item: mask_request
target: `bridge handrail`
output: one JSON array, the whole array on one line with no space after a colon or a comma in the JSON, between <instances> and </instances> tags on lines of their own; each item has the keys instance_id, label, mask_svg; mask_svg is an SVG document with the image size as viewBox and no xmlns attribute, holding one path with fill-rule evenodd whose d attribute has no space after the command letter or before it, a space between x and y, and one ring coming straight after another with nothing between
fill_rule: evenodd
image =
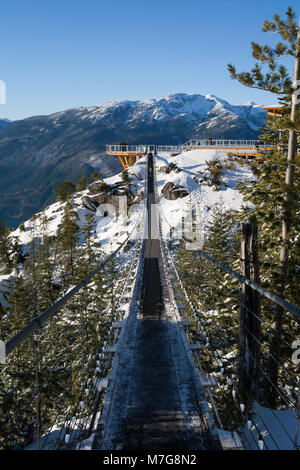
<instances>
[{"instance_id":1,"label":"bridge handrail","mask_svg":"<svg viewBox=\"0 0 300 470\"><path fill-rule=\"evenodd\" d=\"M280 306L285 310L291 313L300 318L300 308L296 306L285 300L276 294L235 271L230 267L225 265L219 261L215 259L200 249L196 250L209 261L221 268L221 269L237 279L242 283L247 285L258 292L262 295L275 303ZM168 224L172 227L168 221L162 209L159 199L160 211ZM187 242L181 238L180 241Z\"/></svg>"},{"instance_id":2,"label":"bridge handrail","mask_svg":"<svg viewBox=\"0 0 300 470\"><path fill-rule=\"evenodd\" d=\"M183 152L195 148L215 148L215 147L227 149L247 150L248 149L254 152L258 149L267 149L272 146L268 143L257 140L219 139L192 139L181 145L152 145L147 144L129 145L124 145L110 144L106 145L106 153L127 153L144 154L155 149L159 152ZM300 151L300 146L298 149L298 154Z\"/></svg>"},{"instance_id":3,"label":"bridge handrail","mask_svg":"<svg viewBox=\"0 0 300 470\"><path fill-rule=\"evenodd\" d=\"M30 323L17 333L9 340L5 344L5 354L6 356L15 350L18 346L38 329L42 326L66 304L68 300L74 296L83 287L88 284L97 273L102 270L107 263L127 245L131 238L140 221L142 212L141 212L137 221L131 232L123 243L103 261L89 274L75 286L64 295L45 310L38 316L32 319Z\"/></svg>"},{"instance_id":4,"label":"bridge handrail","mask_svg":"<svg viewBox=\"0 0 300 470\"><path fill-rule=\"evenodd\" d=\"M209 261L216 265L229 274L258 292L262 295L283 308L284 310L288 311L296 316L300 318L300 308L290 303L271 291L270 291L258 284L244 276L238 273L229 267L216 260L212 257L203 251L204 250L198 249L199 253L203 256Z\"/></svg>"},{"instance_id":5,"label":"bridge handrail","mask_svg":"<svg viewBox=\"0 0 300 470\"><path fill-rule=\"evenodd\" d=\"M268 144L259 140L248 140L226 139L201 139L199 140L193 139L185 144L188 147L210 146L229 147L243 147L247 148L252 147L268 147Z\"/></svg>"}]
</instances>

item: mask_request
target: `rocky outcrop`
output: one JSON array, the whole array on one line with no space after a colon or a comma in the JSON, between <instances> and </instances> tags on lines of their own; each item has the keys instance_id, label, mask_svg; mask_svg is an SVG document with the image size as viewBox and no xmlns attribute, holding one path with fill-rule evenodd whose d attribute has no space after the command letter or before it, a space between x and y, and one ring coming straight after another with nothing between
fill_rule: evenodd
<instances>
[{"instance_id":1,"label":"rocky outcrop","mask_svg":"<svg viewBox=\"0 0 300 470\"><path fill-rule=\"evenodd\" d=\"M173 171L175 171L175 173L180 173L182 171L176 164L172 163L171 163L167 166L161 166L158 171L162 173L168 174L172 172Z\"/></svg>"},{"instance_id":2,"label":"rocky outcrop","mask_svg":"<svg viewBox=\"0 0 300 470\"><path fill-rule=\"evenodd\" d=\"M109 192L111 187L103 181L96 181L88 185L89 194L93 195L101 193Z\"/></svg>"},{"instance_id":3,"label":"rocky outcrop","mask_svg":"<svg viewBox=\"0 0 300 470\"><path fill-rule=\"evenodd\" d=\"M96 200L94 203L93 198L92 200L90 196L83 196L82 198L82 202L83 206L87 208L89 210L96 212L98 205L99 205Z\"/></svg>"},{"instance_id":4,"label":"rocky outcrop","mask_svg":"<svg viewBox=\"0 0 300 470\"><path fill-rule=\"evenodd\" d=\"M171 182L167 182L162 189L162 193L165 198L169 200L175 200L179 198L183 198L187 196L189 194L187 190L184 188L180 186L176 186L175 184Z\"/></svg>"},{"instance_id":5,"label":"rocky outcrop","mask_svg":"<svg viewBox=\"0 0 300 470\"><path fill-rule=\"evenodd\" d=\"M89 193L82 197L82 204L88 209L95 212L100 205L107 205L107 211L104 207L104 214L109 215L110 210L109 205L114 208L112 216L113 215L119 216L119 197L122 196L127 198L127 208L131 206L135 201L135 196L131 190L129 184L124 182L118 182L112 185L109 185L100 181L92 183L88 186Z\"/></svg>"}]
</instances>

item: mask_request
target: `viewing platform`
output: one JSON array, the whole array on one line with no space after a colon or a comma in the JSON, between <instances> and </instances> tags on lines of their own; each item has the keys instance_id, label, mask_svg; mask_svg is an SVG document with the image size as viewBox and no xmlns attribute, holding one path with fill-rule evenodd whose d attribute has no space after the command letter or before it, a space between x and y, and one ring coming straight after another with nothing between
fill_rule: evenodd
<instances>
[{"instance_id":1,"label":"viewing platform","mask_svg":"<svg viewBox=\"0 0 300 470\"><path fill-rule=\"evenodd\" d=\"M106 155L118 157L124 169L126 169L134 164L137 160L139 158L147 154L147 152L168 153L174 154L174 156L184 152L197 149L218 150L223 150L231 153L234 155L247 158L251 158L259 156L261 152L268 149L268 145L258 140L235 140L213 139L192 139L184 144L175 146L169 145L106 145Z\"/></svg>"}]
</instances>

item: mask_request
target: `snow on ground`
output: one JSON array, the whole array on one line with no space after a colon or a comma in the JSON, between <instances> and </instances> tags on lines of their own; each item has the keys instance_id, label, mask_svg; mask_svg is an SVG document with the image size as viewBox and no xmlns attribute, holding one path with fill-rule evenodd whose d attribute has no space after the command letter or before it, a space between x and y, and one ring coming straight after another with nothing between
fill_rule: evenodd
<instances>
[{"instance_id":1,"label":"snow on ground","mask_svg":"<svg viewBox=\"0 0 300 470\"><path fill-rule=\"evenodd\" d=\"M56 450L58 447L62 450L71 449L67 446L66 439L68 442L69 446L74 442L80 441L82 433L82 431L74 426L71 431L69 430L67 435L67 429L59 426L53 426L52 431L40 437L40 450ZM37 450L36 439L30 443L30 444L26 446L24 450Z\"/></svg>"},{"instance_id":2,"label":"snow on ground","mask_svg":"<svg viewBox=\"0 0 300 470\"><path fill-rule=\"evenodd\" d=\"M253 178L250 168L240 164L231 169L222 168L222 183L219 192L205 182L198 182L205 176L209 178L209 174L206 161L217 159L224 163L228 158L227 152L217 150L205 150L193 150L174 156L169 153L163 153L157 156L156 166L157 170L157 180L159 199L162 212L162 226L165 236L169 234L170 226L177 228L181 227L182 219L190 210L191 202L197 205L197 211L201 216L202 222L207 223L211 216L214 205L222 202L225 208L232 210L241 208L243 201L243 196L236 190L236 186L241 180ZM119 218L103 217L97 211L96 216L97 229L95 241L99 242L104 252L109 253L115 250L126 238L135 225L142 210L143 203L131 210L127 227L121 224ZM41 231L41 215L45 214L48 219L47 228L49 235L55 235L63 218L65 203L56 202L36 215L36 220L29 220L24 223L25 231L21 231L19 227L10 235L17 237L24 246L29 243L34 233L37 237ZM132 182L131 189L135 194L144 187L146 157L142 157L136 164L129 168L128 172ZM189 196L173 200L168 200L161 194L161 190L168 181L187 189ZM79 218L78 225L82 226L85 222L85 217L90 211L83 206L82 197L88 194L88 190L74 194L73 203ZM181 169L179 173L172 171L167 174L160 171L161 167L170 165L168 164L173 163ZM108 184L112 185L121 181L121 173L103 180Z\"/></svg>"},{"instance_id":3,"label":"snow on ground","mask_svg":"<svg viewBox=\"0 0 300 470\"><path fill-rule=\"evenodd\" d=\"M229 170L223 166L222 173L222 182L220 191L216 191L213 187L206 184L197 183L193 178L201 179L201 177L209 175L206 162L216 159L224 163L228 158L227 152L218 150L210 150L205 149L188 151L173 157L169 154L160 154L157 158L157 177L158 189L163 216L162 219L163 232L168 233L170 226L179 227L184 215L189 209L190 200L197 205L198 213L200 213L202 221L206 224L210 220L214 204L223 203L225 208L231 210L236 210L240 209L243 203L243 196L236 190L236 185L243 180L253 178L253 174L249 168L241 164ZM178 186L182 186L186 188L190 194L190 196L172 201L165 199L161 193L162 188L168 180ZM183 171L179 173L173 171L169 174L162 173L158 170L164 166L168 166L171 162L176 165Z\"/></svg>"},{"instance_id":4,"label":"snow on ground","mask_svg":"<svg viewBox=\"0 0 300 470\"><path fill-rule=\"evenodd\" d=\"M7 307L7 302L5 297L2 291L3 288L5 291L6 286L6 282L11 276L11 274L3 274L1 275L0 276L0 305L3 307Z\"/></svg>"},{"instance_id":5,"label":"snow on ground","mask_svg":"<svg viewBox=\"0 0 300 470\"><path fill-rule=\"evenodd\" d=\"M96 233L95 242L100 243L102 250L106 253L110 253L116 250L121 243L126 240L127 236L131 233L135 226L141 213L143 203L137 205L136 210L131 210L127 225L125 227L119 218L103 217L99 212L95 213L96 225ZM58 228L62 221L66 203L56 202L37 214L36 218L28 220L24 222L25 232L18 228L11 233L11 237L17 237L20 243L25 246L30 243L33 235L39 237L42 232L42 215L46 216L48 220L47 225L47 233L51 236L57 234ZM132 181L131 187L131 191L135 194L144 187L145 163L147 158L143 157L139 162L128 170L129 175ZM92 211L84 207L82 203L82 197L88 195L88 189L79 193L75 193L72 202L77 212L78 218L77 222L80 228L85 224L86 215ZM104 180L107 184L111 185L122 181L120 173Z\"/></svg>"}]
</instances>

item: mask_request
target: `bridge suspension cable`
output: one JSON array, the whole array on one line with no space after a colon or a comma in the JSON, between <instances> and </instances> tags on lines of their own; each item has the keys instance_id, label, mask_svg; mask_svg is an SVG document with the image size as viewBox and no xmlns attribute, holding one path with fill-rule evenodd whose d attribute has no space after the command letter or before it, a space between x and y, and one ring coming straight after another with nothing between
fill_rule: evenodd
<instances>
[{"instance_id":1,"label":"bridge suspension cable","mask_svg":"<svg viewBox=\"0 0 300 470\"><path fill-rule=\"evenodd\" d=\"M37 317L33 319L30 323L8 341L5 343L5 351L6 355L10 354L14 350L35 331L47 323L48 319L57 313L67 302L71 298L86 285L90 283L95 275L101 271L116 255L124 249L131 239L132 236L140 222L141 212L139 218L132 230L132 231L121 245L103 261L88 275L75 286L69 290L66 294L49 307Z\"/></svg>"}]
</instances>

